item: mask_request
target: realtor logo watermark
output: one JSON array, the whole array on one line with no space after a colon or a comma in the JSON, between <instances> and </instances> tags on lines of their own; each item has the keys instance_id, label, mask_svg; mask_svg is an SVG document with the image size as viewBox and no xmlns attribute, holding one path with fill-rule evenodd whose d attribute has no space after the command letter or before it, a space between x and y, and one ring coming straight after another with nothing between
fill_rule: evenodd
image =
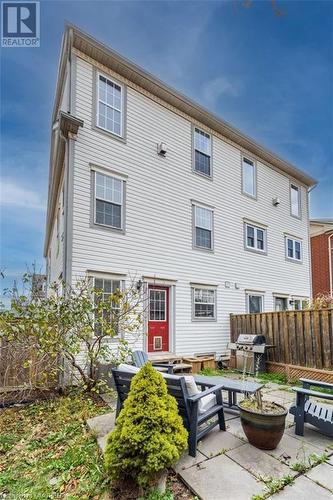
<instances>
[{"instance_id":1,"label":"realtor logo watermark","mask_svg":"<svg viewBox=\"0 0 333 500\"><path fill-rule=\"evenodd\" d=\"M2 2L1 5L1 29L1 43L2 47L40 47L40 2Z\"/></svg>"}]
</instances>

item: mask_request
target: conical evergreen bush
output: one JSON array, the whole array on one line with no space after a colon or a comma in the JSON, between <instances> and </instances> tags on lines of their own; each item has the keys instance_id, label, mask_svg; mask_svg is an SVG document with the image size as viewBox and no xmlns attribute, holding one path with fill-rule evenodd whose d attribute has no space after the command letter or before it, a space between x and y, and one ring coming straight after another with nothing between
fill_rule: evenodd
<instances>
[{"instance_id":1,"label":"conical evergreen bush","mask_svg":"<svg viewBox=\"0 0 333 500\"><path fill-rule=\"evenodd\" d=\"M166 383L162 375L152 367L151 363L146 363L132 379L130 391L117 420L115 428L109 435L105 455L105 463L111 477L117 479L130 476L136 480L140 486L145 487L153 483L160 472L174 464L179 458L187 446L187 440L188 434L178 413L178 407L175 398L168 394Z\"/></svg>"}]
</instances>

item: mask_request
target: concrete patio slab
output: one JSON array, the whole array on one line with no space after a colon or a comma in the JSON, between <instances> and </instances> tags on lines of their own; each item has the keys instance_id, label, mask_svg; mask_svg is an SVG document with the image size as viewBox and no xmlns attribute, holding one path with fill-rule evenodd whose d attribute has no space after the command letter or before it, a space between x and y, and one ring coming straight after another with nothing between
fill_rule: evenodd
<instances>
[{"instance_id":1,"label":"concrete patio slab","mask_svg":"<svg viewBox=\"0 0 333 500\"><path fill-rule=\"evenodd\" d=\"M330 450L329 446L333 444L333 439L319 432L312 427L309 427L306 423L304 431L304 436L299 436L295 434L295 430L294 425L285 431L285 434L291 435L293 437L297 439L310 444L319 448L324 452L328 452L333 453L333 448Z\"/></svg>"},{"instance_id":2,"label":"concrete patio slab","mask_svg":"<svg viewBox=\"0 0 333 500\"><path fill-rule=\"evenodd\" d=\"M312 469L306 473L306 477L307 477L318 484L328 489L333 493L333 468L330 464L322 463Z\"/></svg>"},{"instance_id":3,"label":"concrete patio slab","mask_svg":"<svg viewBox=\"0 0 333 500\"><path fill-rule=\"evenodd\" d=\"M106 414L91 418L86 421L88 428L98 437L102 437L109 433L113 429L115 425L115 412L111 412Z\"/></svg>"},{"instance_id":4,"label":"concrete patio slab","mask_svg":"<svg viewBox=\"0 0 333 500\"><path fill-rule=\"evenodd\" d=\"M230 450L238 447L243 445L245 443L243 441L232 434L228 432L219 430L219 428L217 427L209 433L199 442L197 447L199 451L209 458L214 456L222 452Z\"/></svg>"},{"instance_id":5,"label":"concrete patio slab","mask_svg":"<svg viewBox=\"0 0 333 500\"><path fill-rule=\"evenodd\" d=\"M281 477L285 475L296 475L298 472L291 471L288 466L282 463L274 457L268 455L264 451L257 449L248 443L231 451L226 452L226 455L250 472L259 479L270 477Z\"/></svg>"},{"instance_id":6,"label":"concrete patio slab","mask_svg":"<svg viewBox=\"0 0 333 500\"><path fill-rule=\"evenodd\" d=\"M192 457L188 454L187 450L185 453L173 468L178 473L188 468L199 465L201 463L207 460L207 457L197 450L197 452L196 457Z\"/></svg>"},{"instance_id":7,"label":"concrete patio slab","mask_svg":"<svg viewBox=\"0 0 333 500\"><path fill-rule=\"evenodd\" d=\"M107 434L102 437L98 437L97 439L97 443L100 448L102 453L104 453L106 447L108 434Z\"/></svg>"},{"instance_id":8,"label":"concrete patio slab","mask_svg":"<svg viewBox=\"0 0 333 500\"><path fill-rule=\"evenodd\" d=\"M180 476L193 492L203 500L249 500L253 495L262 491L265 483L259 482L248 472L225 455L220 455L204 462L198 467L192 467L180 472Z\"/></svg>"},{"instance_id":9,"label":"concrete patio slab","mask_svg":"<svg viewBox=\"0 0 333 500\"><path fill-rule=\"evenodd\" d=\"M309 455L315 454L319 455L323 452L321 449L313 445L297 439L286 433L285 433L281 441L278 446L275 450L268 450L264 452L280 460L288 465L291 465L295 463L308 463Z\"/></svg>"},{"instance_id":10,"label":"concrete patio slab","mask_svg":"<svg viewBox=\"0 0 333 500\"><path fill-rule=\"evenodd\" d=\"M318 485L309 479L303 476L301 476L296 479L294 483L285 487L282 491L270 497L270 499L279 500L302 500L306 498L316 500L332 500L332 496L330 492L326 489Z\"/></svg>"},{"instance_id":11,"label":"concrete patio slab","mask_svg":"<svg viewBox=\"0 0 333 500\"><path fill-rule=\"evenodd\" d=\"M227 431L245 442L247 442L248 441L243 430L240 420L240 417L236 419L230 420L226 422L226 427Z\"/></svg>"}]
</instances>

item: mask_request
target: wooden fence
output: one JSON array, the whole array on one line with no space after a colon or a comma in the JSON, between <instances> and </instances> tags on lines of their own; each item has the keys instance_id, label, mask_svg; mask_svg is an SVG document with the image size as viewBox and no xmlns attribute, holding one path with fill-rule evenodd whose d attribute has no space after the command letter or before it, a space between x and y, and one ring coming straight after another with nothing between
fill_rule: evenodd
<instances>
[{"instance_id":1,"label":"wooden fence","mask_svg":"<svg viewBox=\"0 0 333 500\"><path fill-rule=\"evenodd\" d=\"M302 376L306 376L315 370L326 371L332 371L327 376L326 380L333 378L333 309L271 312L256 314L230 314L230 321L231 341L235 342L239 334L243 333L250 334L261 334L266 336L266 343L275 345L277 347L268 351L269 366L277 365L274 371L280 371L278 365L285 365L289 367L304 368Z\"/></svg>"}]
</instances>

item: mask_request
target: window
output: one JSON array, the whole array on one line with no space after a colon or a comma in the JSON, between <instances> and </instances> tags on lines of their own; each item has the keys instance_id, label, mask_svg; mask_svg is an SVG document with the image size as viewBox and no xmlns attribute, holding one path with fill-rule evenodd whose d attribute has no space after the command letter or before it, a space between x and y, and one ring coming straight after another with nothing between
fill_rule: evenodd
<instances>
[{"instance_id":1,"label":"window","mask_svg":"<svg viewBox=\"0 0 333 500\"><path fill-rule=\"evenodd\" d=\"M192 288L193 298L193 319L201 319L212 320L216 319L216 290L207 288Z\"/></svg>"},{"instance_id":2,"label":"window","mask_svg":"<svg viewBox=\"0 0 333 500\"><path fill-rule=\"evenodd\" d=\"M123 124L122 126L123 118L123 87L100 74L98 76L97 103L97 126L119 136L123 136Z\"/></svg>"},{"instance_id":3,"label":"window","mask_svg":"<svg viewBox=\"0 0 333 500\"><path fill-rule=\"evenodd\" d=\"M208 177L211 177L211 136L195 127L194 129L194 168L195 172L202 174Z\"/></svg>"},{"instance_id":4,"label":"window","mask_svg":"<svg viewBox=\"0 0 333 500\"><path fill-rule=\"evenodd\" d=\"M274 296L274 302L275 308L274 306L275 311L283 311L288 310L288 301L287 297L280 297L276 296L275 298Z\"/></svg>"},{"instance_id":5,"label":"window","mask_svg":"<svg viewBox=\"0 0 333 500\"><path fill-rule=\"evenodd\" d=\"M293 298L290 302L290 303L293 307L294 310L302 310L307 308L308 306L308 299L303 297L298 297L300 298Z\"/></svg>"},{"instance_id":6,"label":"window","mask_svg":"<svg viewBox=\"0 0 333 500\"><path fill-rule=\"evenodd\" d=\"M195 232L194 237L194 244L196 247L205 249L212 250L213 246L213 210L206 208L200 206L194 205L194 228Z\"/></svg>"},{"instance_id":7,"label":"window","mask_svg":"<svg viewBox=\"0 0 333 500\"><path fill-rule=\"evenodd\" d=\"M166 291L164 290L153 289L149 289L149 321L166 321Z\"/></svg>"},{"instance_id":8,"label":"window","mask_svg":"<svg viewBox=\"0 0 333 500\"><path fill-rule=\"evenodd\" d=\"M266 247L266 230L260 227L255 226L245 223L245 245L246 249L254 250L261 252L266 252L267 248Z\"/></svg>"},{"instance_id":9,"label":"window","mask_svg":"<svg viewBox=\"0 0 333 500\"><path fill-rule=\"evenodd\" d=\"M98 300L99 296L103 302L107 302L114 293L121 290L121 281L116 279L94 278L94 288L101 291L101 295L95 296L95 300ZM116 328L115 319L110 316L110 310L104 310L102 314L105 321L109 319L110 322L113 321ZM101 335L101 326L98 322L98 318L95 317L95 333ZM112 306L112 310L116 313L119 308L119 304L113 302Z\"/></svg>"},{"instance_id":10,"label":"window","mask_svg":"<svg viewBox=\"0 0 333 500\"><path fill-rule=\"evenodd\" d=\"M300 240L294 239L290 237L286 237L286 257L288 260L292 260L300 262L302 261L302 245Z\"/></svg>"},{"instance_id":11,"label":"window","mask_svg":"<svg viewBox=\"0 0 333 500\"><path fill-rule=\"evenodd\" d=\"M243 156L242 163L242 189L243 193L252 197L256 199L256 168L255 163L251 160Z\"/></svg>"},{"instance_id":12,"label":"window","mask_svg":"<svg viewBox=\"0 0 333 500\"><path fill-rule=\"evenodd\" d=\"M291 183L290 188L290 197L291 211L291 215L295 216L296 217L300 217L300 191L299 187Z\"/></svg>"},{"instance_id":13,"label":"window","mask_svg":"<svg viewBox=\"0 0 333 500\"><path fill-rule=\"evenodd\" d=\"M123 229L124 226L123 215L124 181L120 179L99 173L100 172L94 172L95 180L95 215L94 222L97 224L118 229Z\"/></svg>"},{"instance_id":14,"label":"window","mask_svg":"<svg viewBox=\"0 0 333 500\"><path fill-rule=\"evenodd\" d=\"M259 313L263 312L263 294L247 293L247 312L251 314Z\"/></svg>"}]
</instances>

